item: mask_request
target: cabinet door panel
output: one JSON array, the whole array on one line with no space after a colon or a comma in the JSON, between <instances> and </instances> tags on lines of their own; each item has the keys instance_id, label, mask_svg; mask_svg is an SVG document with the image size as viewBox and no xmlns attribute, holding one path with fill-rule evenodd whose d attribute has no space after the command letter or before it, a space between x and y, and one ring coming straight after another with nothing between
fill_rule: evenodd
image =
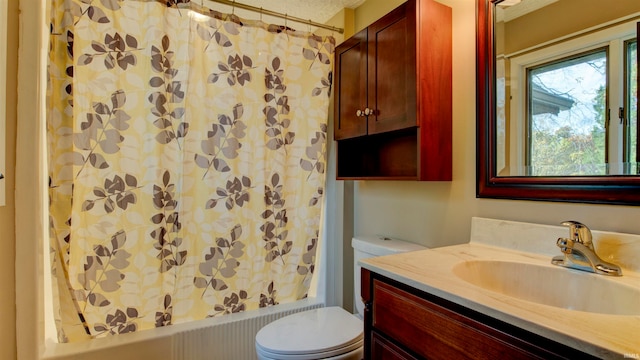
<instances>
[{"instance_id":1,"label":"cabinet door panel","mask_svg":"<svg viewBox=\"0 0 640 360\"><path fill-rule=\"evenodd\" d=\"M375 23L368 28L368 50L369 54L368 83L368 107L374 110L373 116L368 116L368 133L373 134L408 128L416 125L416 82L415 59L416 50L415 35L415 6L411 7L407 4L403 4L392 12L381 21Z\"/></svg>"},{"instance_id":2,"label":"cabinet door panel","mask_svg":"<svg viewBox=\"0 0 640 360\"><path fill-rule=\"evenodd\" d=\"M548 353L549 357L536 355L525 349L530 346L506 334L501 333L473 320L460 315L385 283L374 280L373 293L373 327L409 348L422 357L436 360L463 359L475 360L484 359L489 360L502 358L507 359L525 359L555 358ZM542 348L537 350L543 352Z\"/></svg>"},{"instance_id":3,"label":"cabinet door panel","mask_svg":"<svg viewBox=\"0 0 640 360\"><path fill-rule=\"evenodd\" d=\"M366 117L355 115L358 110L365 110L367 103L366 93L367 81L367 34L365 29L338 46L335 53L336 68L335 77L335 93L336 105L334 110L335 134L334 138L337 140L367 135L367 126Z\"/></svg>"},{"instance_id":4,"label":"cabinet door panel","mask_svg":"<svg viewBox=\"0 0 640 360\"><path fill-rule=\"evenodd\" d=\"M374 331L372 334L372 345L371 360L418 360L396 345L388 341Z\"/></svg>"}]
</instances>

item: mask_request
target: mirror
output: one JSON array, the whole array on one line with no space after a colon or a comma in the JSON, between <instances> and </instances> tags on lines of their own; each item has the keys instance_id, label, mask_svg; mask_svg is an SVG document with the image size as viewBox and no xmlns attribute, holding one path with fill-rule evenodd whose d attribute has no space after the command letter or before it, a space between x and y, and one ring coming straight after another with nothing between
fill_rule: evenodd
<instances>
[{"instance_id":1,"label":"mirror","mask_svg":"<svg viewBox=\"0 0 640 360\"><path fill-rule=\"evenodd\" d=\"M637 34L640 27L640 2L636 0L617 0L614 4L597 0L477 0L477 197L640 205L640 172L639 168L637 90Z\"/></svg>"}]
</instances>

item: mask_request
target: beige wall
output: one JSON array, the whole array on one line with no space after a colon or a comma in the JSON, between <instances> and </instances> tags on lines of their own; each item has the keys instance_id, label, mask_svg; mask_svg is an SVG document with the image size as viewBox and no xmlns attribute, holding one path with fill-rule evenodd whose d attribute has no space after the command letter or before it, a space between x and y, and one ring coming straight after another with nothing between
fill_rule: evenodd
<instances>
[{"instance_id":1,"label":"beige wall","mask_svg":"<svg viewBox=\"0 0 640 360\"><path fill-rule=\"evenodd\" d=\"M354 226L356 234L379 234L398 238L432 247L468 242L471 217L477 216L556 225L563 220L574 219L583 222L595 229L635 233L640 234L640 208L627 206L594 205L525 201L482 199L475 198L476 177L475 122L475 1L465 0L439 0L453 9L453 180L449 182L409 182L361 181L355 183ZM365 4L356 10L356 32L388 12L391 0L368 0ZM352 265L345 264L345 279L351 276ZM555 242L555 239L541 239L541 241Z\"/></svg>"},{"instance_id":2,"label":"beige wall","mask_svg":"<svg viewBox=\"0 0 640 360\"><path fill-rule=\"evenodd\" d=\"M368 0L355 10L355 33L363 29L387 13L406 1L407 0Z\"/></svg>"},{"instance_id":3,"label":"beige wall","mask_svg":"<svg viewBox=\"0 0 640 360\"><path fill-rule=\"evenodd\" d=\"M13 190L15 181L15 161L17 85L18 37L18 1L8 0L8 19L7 23L8 33L7 50L6 119L6 134L0 134L0 136L6 136L6 169L2 169L5 175L6 187L6 206L0 208L0 243L5 255L0 262L0 359L16 359L15 302L15 238L14 215L15 204Z\"/></svg>"}]
</instances>

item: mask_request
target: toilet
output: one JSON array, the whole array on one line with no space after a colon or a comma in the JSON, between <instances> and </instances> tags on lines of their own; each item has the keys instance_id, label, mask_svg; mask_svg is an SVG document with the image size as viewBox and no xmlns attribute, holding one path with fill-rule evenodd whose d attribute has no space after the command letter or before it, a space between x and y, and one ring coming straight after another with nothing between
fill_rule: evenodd
<instances>
[{"instance_id":1,"label":"toilet","mask_svg":"<svg viewBox=\"0 0 640 360\"><path fill-rule=\"evenodd\" d=\"M268 324L257 333L255 340L257 356L259 360L313 360L317 359L338 360L359 360L363 358L363 324L362 317L364 306L360 296L360 267L357 263L361 259L372 257L425 249L423 246L399 240L373 236L352 238L352 245L354 252L354 290L357 314L352 314L337 306L314 309L289 315Z\"/></svg>"}]
</instances>

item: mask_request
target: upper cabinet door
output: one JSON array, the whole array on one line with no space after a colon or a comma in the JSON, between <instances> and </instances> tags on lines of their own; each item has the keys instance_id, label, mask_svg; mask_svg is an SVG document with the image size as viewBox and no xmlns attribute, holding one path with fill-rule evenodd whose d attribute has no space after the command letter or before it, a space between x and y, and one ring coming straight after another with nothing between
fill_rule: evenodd
<instances>
[{"instance_id":1,"label":"upper cabinet door","mask_svg":"<svg viewBox=\"0 0 640 360\"><path fill-rule=\"evenodd\" d=\"M367 118L364 114L367 102L367 30L365 29L347 40L337 47L335 53L335 90L334 126L335 133L333 137L337 140L367 135Z\"/></svg>"},{"instance_id":2,"label":"upper cabinet door","mask_svg":"<svg viewBox=\"0 0 640 360\"><path fill-rule=\"evenodd\" d=\"M368 116L368 133L373 134L397 130L417 126L416 109L416 29L415 0L403 4L378 21L368 27L368 87L367 106L372 114Z\"/></svg>"}]
</instances>

